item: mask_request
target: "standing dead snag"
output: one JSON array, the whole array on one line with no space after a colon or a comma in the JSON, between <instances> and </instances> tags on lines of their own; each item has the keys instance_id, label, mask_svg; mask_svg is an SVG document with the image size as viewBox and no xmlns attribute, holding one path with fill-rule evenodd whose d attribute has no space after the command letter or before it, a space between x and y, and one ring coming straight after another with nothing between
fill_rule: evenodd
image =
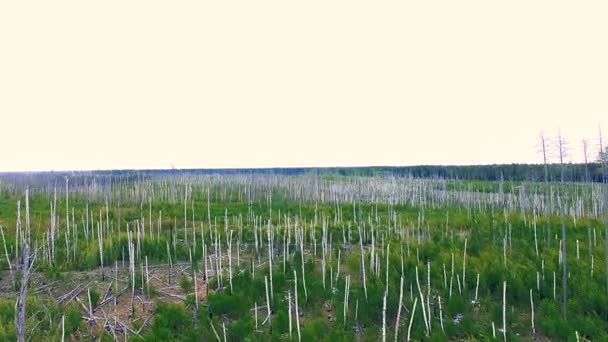
<instances>
[{"instance_id":1,"label":"standing dead snag","mask_svg":"<svg viewBox=\"0 0 608 342\"><path fill-rule=\"evenodd\" d=\"M271 316L271 313L270 300L268 286L268 278L269 277L265 276L265 290L266 294L267 310L267 316L266 321L267 319L270 323Z\"/></svg>"},{"instance_id":2,"label":"standing dead snag","mask_svg":"<svg viewBox=\"0 0 608 342\"><path fill-rule=\"evenodd\" d=\"M438 296L438 300L440 324L443 333L445 331L444 328L443 316L442 309L441 300L441 296Z\"/></svg>"},{"instance_id":3,"label":"standing dead snag","mask_svg":"<svg viewBox=\"0 0 608 342\"><path fill-rule=\"evenodd\" d=\"M390 251L389 246L390 248L390 243L387 243L386 252L386 274L385 278L386 278L385 282L386 288L385 287L385 292L388 292L389 276L389 259Z\"/></svg>"},{"instance_id":4,"label":"standing dead snag","mask_svg":"<svg viewBox=\"0 0 608 342\"><path fill-rule=\"evenodd\" d=\"M128 229L127 225L128 234L129 256L129 270L131 274L131 314L133 314L135 310L134 307L134 300L135 280L135 258L134 254L135 252L135 248L133 243L133 239L132 232Z\"/></svg>"},{"instance_id":5,"label":"standing dead snag","mask_svg":"<svg viewBox=\"0 0 608 342\"><path fill-rule=\"evenodd\" d=\"M604 210L605 229L606 243L606 266L607 288L607 292L608 290L608 189L605 185L604 194L604 206L603 204ZM592 266L593 264L593 257L592 259ZM593 265L592 267L592 273L593 271Z\"/></svg>"},{"instance_id":6,"label":"standing dead snag","mask_svg":"<svg viewBox=\"0 0 608 342\"><path fill-rule=\"evenodd\" d=\"M105 281L105 277L103 261L103 238L102 227L100 223L98 223L98 244L99 248L100 264L102 276L102 281Z\"/></svg>"},{"instance_id":7,"label":"standing dead snag","mask_svg":"<svg viewBox=\"0 0 608 342\"><path fill-rule=\"evenodd\" d=\"M232 267L232 236L233 231L231 230L229 235L228 244L228 251L229 271L229 278L230 292L233 293L233 284L232 280L233 276ZM271 290L272 288L272 268L271 270Z\"/></svg>"},{"instance_id":8,"label":"standing dead snag","mask_svg":"<svg viewBox=\"0 0 608 342\"><path fill-rule=\"evenodd\" d=\"M66 204L66 230L69 231L70 224L69 217L69 180L67 176L65 176L65 180Z\"/></svg>"},{"instance_id":9,"label":"standing dead snag","mask_svg":"<svg viewBox=\"0 0 608 342\"><path fill-rule=\"evenodd\" d=\"M604 185L604 190L603 211L605 223L605 239L606 277L606 290L608 295L608 187L607 183L608 177L608 147L604 147L603 142L603 138L601 129L601 125L599 128L599 145L600 151L599 156L600 162L602 166L603 172L602 177Z\"/></svg>"},{"instance_id":10,"label":"standing dead snag","mask_svg":"<svg viewBox=\"0 0 608 342\"><path fill-rule=\"evenodd\" d=\"M361 208L359 205L358 226L359 235L360 249L360 273L361 279L363 283L364 292L366 300L367 302L367 289L366 285L365 262L365 255L363 245L362 219L361 217L362 215ZM608 247L608 242L607 245Z\"/></svg>"},{"instance_id":11,"label":"standing dead snag","mask_svg":"<svg viewBox=\"0 0 608 342\"><path fill-rule=\"evenodd\" d=\"M412 340L410 338L411 330L413 322L416 309L416 306L418 298L416 297L414 300L414 301L410 316L410 321L408 326L407 337L407 341L408 341Z\"/></svg>"},{"instance_id":12,"label":"standing dead snag","mask_svg":"<svg viewBox=\"0 0 608 342\"><path fill-rule=\"evenodd\" d=\"M425 308L425 302L423 293L419 283L418 270L417 266L415 267L416 281L418 290L422 309L423 319L425 326L426 331L426 335L429 336L430 332L429 322L427 316L427 314Z\"/></svg>"},{"instance_id":13,"label":"standing dead snag","mask_svg":"<svg viewBox=\"0 0 608 342\"><path fill-rule=\"evenodd\" d=\"M62 315L62 318L61 323L62 329L61 342L64 342L65 340L65 315Z\"/></svg>"},{"instance_id":14,"label":"standing dead snag","mask_svg":"<svg viewBox=\"0 0 608 342\"><path fill-rule=\"evenodd\" d=\"M503 283L503 306L502 310L503 322L503 334L504 340L505 342L507 341L506 324L506 289L507 283L505 280Z\"/></svg>"},{"instance_id":15,"label":"standing dead snag","mask_svg":"<svg viewBox=\"0 0 608 342\"><path fill-rule=\"evenodd\" d=\"M295 270L293 270L294 276L294 302L295 308L296 322L296 326L298 334L298 341L301 341L301 334L300 330L299 313L298 303L297 282L297 274Z\"/></svg>"},{"instance_id":16,"label":"standing dead snag","mask_svg":"<svg viewBox=\"0 0 608 342\"><path fill-rule=\"evenodd\" d=\"M273 284L272 271L273 273L272 266L272 261L273 257L272 252L273 250L271 238L271 231L272 227L271 225L271 221L269 218L268 222L267 231L268 245L269 263L270 283L270 287L271 297L273 300Z\"/></svg>"},{"instance_id":17,"label":"standing dead snag","mask_svg":"<svg viewBox=\"0 0 608 342\"><path fill-rule=\"evenodd\" d=\"M387 291L385 291L383 298L383 316L382 337L382 341L385 342L386 340L386 314L387 296Z\"/></svg>"},{"instance_id":18,"label":"standing dead snag","mask_svg":"<svg viewBox=\"0 0 608 342\"><path fill-rule=\"evenodd\" d=\"M193 267L193 273L194 291L195 301L194 314L193 312L194 318L195 326L198 330L198 317L199 307L198 300L199 302L198 295L198 289L197 282L196 271Z\"/></svg>"},{"instance_id":19,"label":"standing dead snag","mask_svg":"<svg viewBox=\"0 0 608 342\"><path fill-rule=\"evenodd\" d=\"M583 138L582 141L583 153L584 155L585 177L584 181L587 182L589 181L588 159L588 140L585 138Z\"/></svg>"},{"instance_id":20,"label":"standing dead snag","mask_svg":"<svg viewBox=\"0 0 608 342\"><path fill-rule=\"evenodd\" d=\"M548 186L549 179L548 178L548 168L547 145L548 141L544 134L541 130L540 137L540 142L542 150L544 170L544 180L545 186ZM552 206L552 201L551 198L548 202L549 206L549 217L547 217L547 242L550 247L551 241L551 216L553 211Z\"/></svg>"},{"instance_id":21,"label":"standing dead snag","mask_svg":"<svg viewBox=\"0 0 608 342\"><path fill-rule=\"evenodd\" d=\"M290 340L292 337L292 313L291 294L291 289L289 289L288 292L288 316L289 330L289 334ZM257 302L256 304L256 318L257 316ZM257 329L257 318L256 320L256 331Z\"/></svg>"},{"instance_id":22,"label":"standing dead snag","mask_svg":"<svg viewBox=\"0 0 608 342\"><path fill-rule=\"evenodd\" d=\"M15 307L15 327L17 335L17 342L25 342L26 307L26 301L30 276L33 264L36 258L36 251L30 256L30 248L28 240L30 233L29 206L29 189L26 189L25 201L26 207L26 229L25 234L21 234L21 241L22 245L21 254L22 258L21 269L21 284L19 293Z\"/></svg>"},{"instance_id":23,"label":"standing dead snag","mask_svg":"<svg viewBox=\"0 0 608 342\"><path fill-rule=\"evenodd\" d=\"M401 311L402 307L403 295L403 288L404 278L402 273L400 280L400 292L398 305L397 310L397 316L395 326L395 333L394 340L397 341L398 339L398 335L400 320Z\"/></svg>"},{"instance_id":24,"label":"standing dead snag","mask_svg":"<svg viewBox=\"0 0 608 342\"><path fill-rule=\"evenodd\" d=\"M533 302L532 289L530 289L530 295L531 313L531 320L532 334L534 335L536 334L535 330L534 317L534 306Z\"/></svg>"},{"instance_id":25,"label":"standing dead snag","mask_svg":"<svg viewBox=\"0 0 608 342\"><path fill-rule=\"evenodd\" d=\"M19 342L23 342L25 337L25 328L26 306L26 302L28 287L30 273L31 269L30 260L29 250L29 246L25 239L23 239L22 244L22 263L21 286L16 304L16 312L15 325L17 333L17 339Z\"/></svg>"},{"instance_id":26,"label":"standing dead snag","mask_svg":"<svg viewBox=\"0 0 608 342\"><path fill-rule=\"evenodd\" d=\"M344 301L344 306L343 310L344 320L344 324L346 324L347 315L348 311L348 307L350 288L350 275L347 275L345 278L345 282Z\"/></svg>"},{"instance_id":27,"label":"standing dead snag","mask_svg":"<svg viewBox=\"0 0 608 342\"><path fill-rule=\"evenodd\" d=\"M463 260L462 279L462 284L463 290L466 290L466 256L467 244L467 240L466 237L464 243L463 256Z\"/></svg>"},{"instance_id":28,"label":"standing dead snag","mask_svg":"<svg viewBox=\"0 0 608 342\"><path fill-rule=\"evenodd\" d=\"M257 311L258 307L257 306L257 302L255 302L254 305L254 312L255 328L256 333L258 330L258 318Z\"/></svg>"},{"instance_id":29,"label":"standing dead snag","mask_svg":"<svg viewBox=\"0 0 608 342\"><path fill-rule=\"evenodd\" d=\"M567 299L568 279L567 272L568 274L566 252L567 248L566 239L565 207L566 206L565 199L562 199L561 193L558 197L558 203L560 211L562 230L562 248L561 252L563 264L563 316L566 321L567 317ZM564 175L565 171L564 160L566 153L566 142L560 132L558 136L558 144L560 163L560 182L563 189L564 183Z\"/></svg>"}]
</instances>

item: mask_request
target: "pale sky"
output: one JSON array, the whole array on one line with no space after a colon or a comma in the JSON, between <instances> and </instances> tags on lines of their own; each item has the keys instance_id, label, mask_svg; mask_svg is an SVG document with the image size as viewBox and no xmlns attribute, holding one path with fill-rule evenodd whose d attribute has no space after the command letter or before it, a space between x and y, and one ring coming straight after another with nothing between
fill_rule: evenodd
<instances>
[{"instance_id":1,"label":"pale sky","mask_svg":"<svg viewBox=\"0 0 608 342\"><path fill-rule=\"evenodd\" d=\"M449 164L479 164L541 161L535 146L539 131L561 129L569 140L573 160L580 160L581 137L596 138L600 121L608 129L608 1L467 1L335 1L329 0L223 1L70 1L0 1L0 171L31 170L73 170L131 168L191 168Z\"/></svg>"}]
</instances>

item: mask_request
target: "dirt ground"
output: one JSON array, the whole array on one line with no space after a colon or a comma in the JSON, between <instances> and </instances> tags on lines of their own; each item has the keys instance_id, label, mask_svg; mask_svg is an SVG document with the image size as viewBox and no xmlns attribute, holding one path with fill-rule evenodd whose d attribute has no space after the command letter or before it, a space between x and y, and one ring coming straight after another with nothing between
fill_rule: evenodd
<instances>
[{"instance_id":1,"label":"dirt ground","mask_svg":"<svg viewBox=\"0 0 608 342\"><path fill-rule=\"evenodd\" d=\"M188 294L180 286L181 277L187 277L191 279L192 273L189 264L183 263L172 266L166 265L149 265L147 276L150 284L146 284L146 273L144 268L143 289L141 279L136 279L136 286L133 293L130 284L130 273L128 267L116 266L90 271L75 271L65 272L53 277L41 272L33 272L30 279L29 293L34 294L46 300L53 300L62 307L72 303L78 303L81 308L82 319L86 322L89 329L90 337L95 336L104 330L116 335L117 339L122 340L125 335L137 335L141 333L151 324L156 304L161 301L165 301L173 303L184 303ZM13 286L14 275L9 271L2 271L0 275L0 298L16 298L16 292ZM201 274L197 272L196 286L199 303L205 299L207 294L207 285ZM95 307L89 308L88 291L99 293L98 303ZM214 272L208 271L208 278L212 277Z\"/></svg>"}]
</instances>

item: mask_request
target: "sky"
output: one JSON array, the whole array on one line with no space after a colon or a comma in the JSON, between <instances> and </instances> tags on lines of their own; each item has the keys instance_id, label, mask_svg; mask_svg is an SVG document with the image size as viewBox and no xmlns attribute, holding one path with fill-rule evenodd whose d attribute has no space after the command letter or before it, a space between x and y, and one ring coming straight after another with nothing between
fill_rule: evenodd
<instances>
[{"instance_id":1,"label":"sky","mask_svg":"<svg viewBox=\"0 0 608 342\"><path fill-rule=\"evenodd\" d=\"M0 141L0 171L83 170L110 169L266 167L524 163L542 162L536 143L541 129L552 137L560 130L569 142L569 161L582 160L582 138L586 136L595 147L600 123L608 131L608 1L425 1L284 1L137 1L56 1L0 1Z\"/></svg>"}]
</instances>

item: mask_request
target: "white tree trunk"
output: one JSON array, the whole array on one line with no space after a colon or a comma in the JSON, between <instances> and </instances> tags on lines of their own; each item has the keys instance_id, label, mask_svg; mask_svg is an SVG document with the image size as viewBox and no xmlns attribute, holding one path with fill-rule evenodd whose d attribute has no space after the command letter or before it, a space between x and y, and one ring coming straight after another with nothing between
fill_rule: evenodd
<instances>
[{"instance_id":1,"label":"white tree trunk","mask_svg":"<svg viewBox=\"0 0 608 342\"><path fill-rule=\"evenodd\" d=\"M417 302L418 298L415 298L414 301L413 307L411 313L410 320L408 328L407 337L407 341L410 341L411 330L415 313Z\"/></svg>"},{"instance_id":2,"label":"white tree trunk","mask_svg":"<svg viewBox=\"0 0 608 342\"><path fill-rule=\"evenodd\" d=\"M301 341L301 334L300 330L299 313L298 302L297 283L297 274L295 270L293 270L294 276L294 290L295 294L294 296L296 320L296 324L298 335L298 341Z\"/></svg>"},{"instance_id":3,"label":"white tree trunk","mask_svg":"<svg viewBox=\"0 0 608 342\"><path fill-rule=\"evenodd\" d=\"M403 294L403 288L404 278L402 274L400 281L400 292L398 306L397 311L397 315L395 325L395 335L394 340L397 341L398 339L398 334L400 321L400 317L402 308Z\"/></svg>"}]
</instances>

